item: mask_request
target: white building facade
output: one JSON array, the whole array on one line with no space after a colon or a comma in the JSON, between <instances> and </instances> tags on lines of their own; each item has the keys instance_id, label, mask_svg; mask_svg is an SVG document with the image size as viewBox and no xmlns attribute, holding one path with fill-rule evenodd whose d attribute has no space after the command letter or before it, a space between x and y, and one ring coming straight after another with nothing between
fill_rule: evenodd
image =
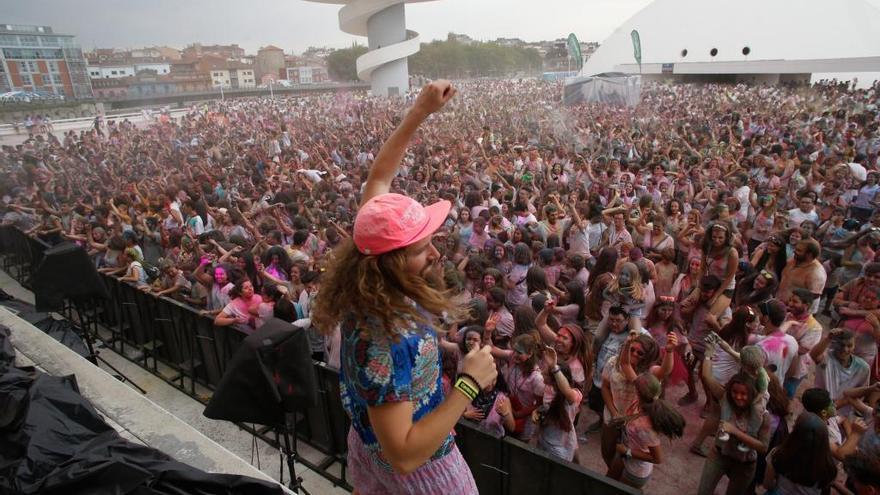
<instances>
[{"instance_id":1,"label":"white building facade","mask_svg":"<svg viewBox=\"0 0 880 495\"><path fill-rule=\"evenodd\" d=\"M159 75L165 75L170 73L171 67L169 63L157 62L138 62L140 63L122 64L112 64L90 65L87 68L89 76L94 79L117 78L130 77L135 75L139 72L145 70L150 70L154 71Z\"/></svg>"},{"instance_id":2,"label":"white building facade","mask_svg":"<svg viewBox=\"0 0 880 495\"><path fill-rule=\"evenodd\" d=\"M585 63L580 75L589 76L606 73L642 74L645 79L763 83L808 83L819 74L880 72L880 10L870 0L801 0L795 3L787 0L747 0L736 2L717 0L656 0L619 26L600 46ZM631 33L635 29L639 33L642 63L636 63Z\"/></svg>"}]
</instances>

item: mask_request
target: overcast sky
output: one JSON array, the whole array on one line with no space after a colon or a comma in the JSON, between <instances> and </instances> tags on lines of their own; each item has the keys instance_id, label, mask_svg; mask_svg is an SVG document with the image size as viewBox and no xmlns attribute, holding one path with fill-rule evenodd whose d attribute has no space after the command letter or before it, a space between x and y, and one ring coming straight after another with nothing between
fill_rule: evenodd
<instances>
[{"instance_id":1,"label":"overcast sky","mask_svg":"<svg viewBox=\"0 0 880 495\"><path fill-rule=\"evenodd\" d=\"M338 5L312 3L301 0L26 0L6 3L0 16L1 23L49 25L57 32L76 35L83 48L104 47L130 48L155 45L166 45L182 48L189 43L218 44L237 43L252 54L261 46L272 44L298 53L310 46L346 47L356 40L366 41L343 33L338 28ZM500 37L517 37L530 41L560 38L573 31L581 41L602 41L618 25L648 4L651 0L439 0L406 6L408 28L420 32L423 41L445 38L450 31L469 35L475 39L488 40Z\"/></svg>"}]
</instances>

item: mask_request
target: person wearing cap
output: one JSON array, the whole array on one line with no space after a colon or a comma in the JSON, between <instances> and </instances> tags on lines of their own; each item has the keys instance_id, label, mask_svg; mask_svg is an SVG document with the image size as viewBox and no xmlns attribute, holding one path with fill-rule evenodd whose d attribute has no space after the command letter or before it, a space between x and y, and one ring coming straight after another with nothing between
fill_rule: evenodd
<instances>
[{"instance_id":1,"label":"person wearing cap","mask_svg":"<svg viewBox=\"0 0 880 495\"><path fill-rule=\"evenodd\" d=\"M450 433L472 400L496 379L497 371L489 347L473 348L463 359L462 370L448 396L443 396L438 338L432 323L439 319L455 318L461 313L444 291L440 254L432 243L432 235L446 220L452 204L445 200L425 207L409 197L389 192L408 144L421 123L445 105L457 93L449 81L436 81L425 86L395 131L383 145L370 170L351 238L344 240L334 253L334 260L322 280L322 287L312 311L312 323L326 334L341 326L340 385L343 404L353 423L349 433L347 471L358 494L431 493L477 494L476 484Z\"/></svg>"}]
</instances>

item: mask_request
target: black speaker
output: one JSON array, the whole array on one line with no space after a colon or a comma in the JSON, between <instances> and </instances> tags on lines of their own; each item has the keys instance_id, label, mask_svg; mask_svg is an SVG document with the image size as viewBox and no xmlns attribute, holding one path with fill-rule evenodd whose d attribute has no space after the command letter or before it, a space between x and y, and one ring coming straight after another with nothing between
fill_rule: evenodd
<instances>
[{"instance_id":1,"label":"black speaker","mask_svg":"<svg viewBox=\"0 0 880 495\"><path fill-rule=\"evenodd\" d=\"M272 318L244 340L230 362L217 388L203 413L207 418L272 426L284 423L285 414L316 406L318 399L317 378L311 356L306 330L279 319Z\"/></svg>"},{"instance_id":2,"label":"black speaker","mask_svg":"<svg viewBox=\"0 0 880 495\"><path fill-rule=\"evenodd\" d=\"M104 299L108 297L107 290L94 264L84 249L76 244L67 242L48 249L44 252L44 256L36 270L32 282L33 291L35 296L35 303L37 311L59 311L63 308L64 300L68 299L80 301L97 298Z\"/></svg>"}]
</instances>

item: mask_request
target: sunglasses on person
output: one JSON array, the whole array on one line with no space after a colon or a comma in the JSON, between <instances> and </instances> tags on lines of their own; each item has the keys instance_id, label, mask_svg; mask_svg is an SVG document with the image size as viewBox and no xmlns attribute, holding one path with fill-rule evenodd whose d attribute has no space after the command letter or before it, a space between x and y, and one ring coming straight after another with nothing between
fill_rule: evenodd
<instances>
[{"instance_id":1,"label":"sunglasses on person","mask_svg":"<svg viewBox=\"0 0 880 495\"><path fill-rule=\"evenodd\" d=\"M666 305L670 305L674 304L675 300L675 297L671 296L659 296L658 299L661 304Z\"/></svg>"},{"instance_id":2,"label":"sunglasses on person","mask_svg":"<svg viewBox=\"0 0 880 495\"><path fill-rule=\"evenodd\" d=\"M766 270L761 270L760 275L761 276L766 279L766 280L771 281L775 279L775 277L773 274Z\"/></svg>"},{"instance_id":3,"label":"sunglasses on person","mask_svg":"<svg viewBox=\"0 0 880 495\"><path fill-rule=\"evenodd\" d=\"M639 348L633 347L630 348L630 353L634 354L638 357L640 358L645 356L645 351Z\"/></svg>"}]
</instances>

